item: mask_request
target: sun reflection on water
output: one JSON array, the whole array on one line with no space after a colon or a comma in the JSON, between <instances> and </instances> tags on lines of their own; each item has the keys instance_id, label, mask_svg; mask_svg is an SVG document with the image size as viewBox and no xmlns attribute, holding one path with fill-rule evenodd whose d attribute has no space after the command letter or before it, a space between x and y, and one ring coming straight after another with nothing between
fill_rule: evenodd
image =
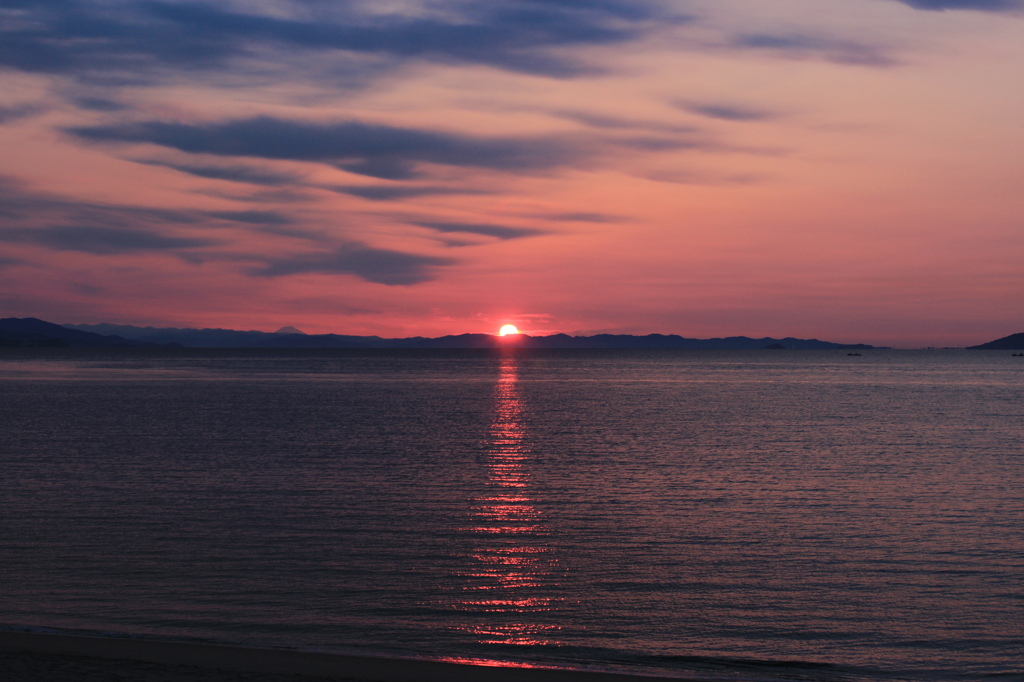
<instances>
[{"instance_id":1,"label":"sun reflection on water","mask_svg":"<svg viewBox=\"0 0 1024 682\"><path fill-rule=\"evenodd\" d=\"M480 541L468 557L471 563L462 575L465 583L460 596L453 605L455 610L474 616L472 621L456 628L477 637L479 643L529 646L553 644L553 632L561 628L550 618L559 600L550 595L558 580L557 562L545 540L549 532L528 491L532 455L527 444L523 418L524 407L517 379L517 364L514 352L502 357L495 397L495 409L486 458L488 469L487 490L471 501L471 525L466 529Z\"/></svg>"}]
</instances>

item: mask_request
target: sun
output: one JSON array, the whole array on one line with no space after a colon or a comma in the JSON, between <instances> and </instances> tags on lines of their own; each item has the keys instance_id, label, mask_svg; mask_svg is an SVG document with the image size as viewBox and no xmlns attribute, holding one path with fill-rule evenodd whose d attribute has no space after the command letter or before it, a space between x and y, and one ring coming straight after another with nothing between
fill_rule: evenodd
<instances>
[{"instance_id":1,"label":"sun","mask_svg":"<svg viewBox=\"0 0 1024 682\"><path fill-rule=\"evenodd\" d=\"M520 333L516 326L510 324L506 324L500 328L499 332L499 336L516 335Z\"/></svg>"}]
</instances>

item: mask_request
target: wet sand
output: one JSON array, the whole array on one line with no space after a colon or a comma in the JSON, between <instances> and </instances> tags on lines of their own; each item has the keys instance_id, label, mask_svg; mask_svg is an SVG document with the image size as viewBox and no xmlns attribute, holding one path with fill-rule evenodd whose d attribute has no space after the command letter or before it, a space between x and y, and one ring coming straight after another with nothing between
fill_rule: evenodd
<instances>
[{"instance_id":1,"label":"wet sand","mask_svg":"<svg viewBox=\"0 0 1024 682\"><path fill-rule=\"evenodd\" d=\"M256 648L197 643L18 632L0 632L0 670L5 670L4 682L251 682L311 682L331 680L357 680L365 682L639 682L681 682L678 678L640 677L614 673L486 665L450 662L354 656L285 649Z\"/></svg>"}]
</instances>

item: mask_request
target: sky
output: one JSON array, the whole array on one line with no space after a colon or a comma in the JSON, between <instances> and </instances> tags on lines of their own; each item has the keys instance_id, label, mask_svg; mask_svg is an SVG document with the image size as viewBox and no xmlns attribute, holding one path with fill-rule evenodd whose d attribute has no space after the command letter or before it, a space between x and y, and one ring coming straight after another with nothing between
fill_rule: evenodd
<instances>
[{"instance_id":1,"label":"sky","mask_svg":"<svg viewBox=\"0 0 1024 682\"><path fill-rule=\"evenodd\" d=\"M1024 0L248 0L0 0L0 317L37 317L54 322L275 330L289 324L310 333L371 334L393 337L495 332L507 322L530 334L673 333L689 337L784 336L907 347L972 345L1024 330Z\"/></svg>"}]
</instances>

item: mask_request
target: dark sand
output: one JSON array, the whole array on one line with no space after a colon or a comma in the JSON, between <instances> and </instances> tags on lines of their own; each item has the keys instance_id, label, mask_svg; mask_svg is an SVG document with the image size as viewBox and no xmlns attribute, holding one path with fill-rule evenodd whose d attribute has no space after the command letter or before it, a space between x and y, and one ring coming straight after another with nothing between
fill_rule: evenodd
<instances>
[{"instance_id":1,"label":"dark sand","mask_svg":"<svg viewBox=\"0 0 1024 682\"><path fill-rule=\"evenodd\" d=\"M341 679L288 674L259 673L128 660L66 655L0 651L0 678L7 682L321 682Z\"/></svg>"},{"instance_id":2,"label":"dark sand","mask_svg":"<svg viewBox=\"0 0 1024 682\"><path fill-rule=\"evenodd\" d=\"M0 678L5 682L323 682L329 680L356 680L368 682L659 682L681 682L678 678L641 677L612 673L535 668L480 665L450 662L353 656L285 649L256 648L195 643L0 631Z\"/></svg>"}]
</instances>

